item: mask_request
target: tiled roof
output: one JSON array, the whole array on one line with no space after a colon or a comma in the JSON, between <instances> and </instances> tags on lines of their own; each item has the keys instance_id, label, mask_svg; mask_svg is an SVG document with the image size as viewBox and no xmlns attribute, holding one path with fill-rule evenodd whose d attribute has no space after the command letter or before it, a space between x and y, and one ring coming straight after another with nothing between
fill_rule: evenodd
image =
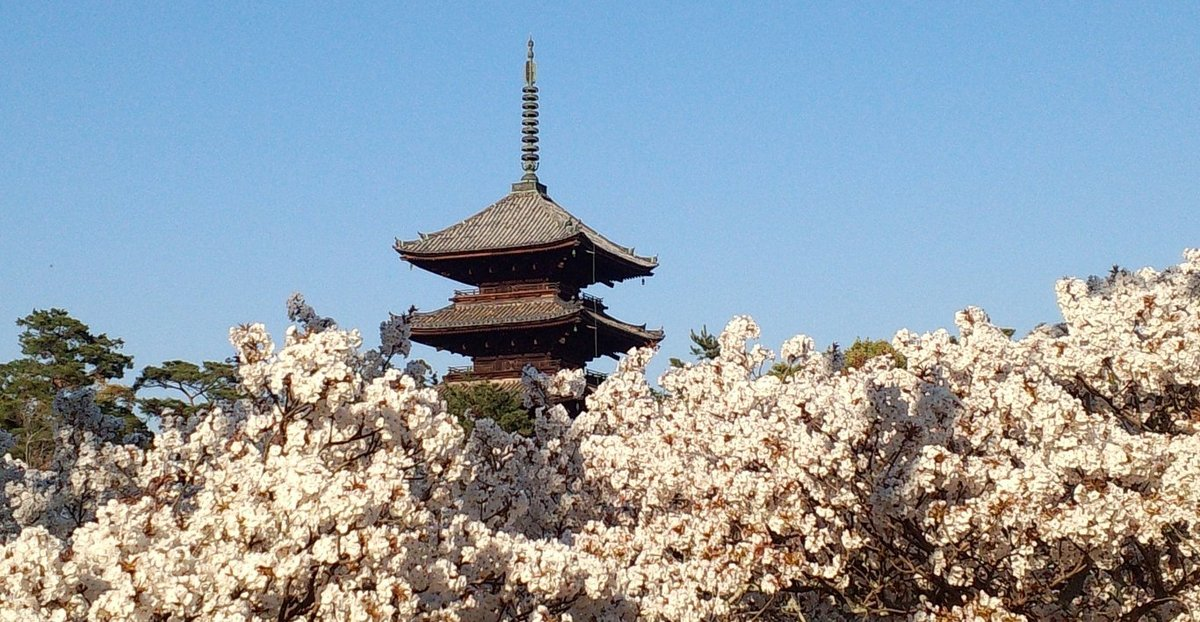
<instances>
[{"instance_id":1,"label":"tiled roof","mask_svg":"<svg viewBox=\"0 0 1200 622\"><path fill-rule=\"evenodd\" d=\"M653 268L658 264L655 258L636 255L632 249L615 244L577 219L543 193L544 185L536 189L517 189L485 209L448 228L429 234L423 234L416 240L396 242L395 247L400 253L426 256L538 246L566 240L581 234L597 247L631 263L646 268Z\"/></svg>"},{"instance_id":2,"label":"tiled roof","mask_svg":"<svg viewBox=\"0 0 1200 622\"><path fill-rule=\"evenodd\" d=\"M444 329L463 328L477 326L491 326L532 322L542 322L571 316L580 310L581 304L564 301L556 297L543 297L543 298L455 304L430 312L413 314L412 325L414 332Z\"/></svg>"},{"instance_id":3,"label":"tiled roof","mask_svg":"<svg viewBox=\"0 0 1200 622\"><path fill-rule=\"evenodd\" d=\"M533 322L547 322L570 317L580 313L587 322L594 322L647 341L661 341L664 332L622 322L602 312L591 310L579 302L565 301L556 297L508 301L482 302L455 304L430 312L413 314L411 322L414 336L448 330L478 327L495 327Z\"/></svg>"},{"instance_id":4,"label":"tiled roof","mask_svg":"<svg viewBox=\"0 0 1200 622\"><path fill-rule=\"evenodd\" d=\"M600 313L585 309L585 315L590 319L595 319L600 323L623 332L631 333L649 342L659 342L664 338L665 334L662 330L648 329L643 325L634 325L616 319L604 313Z\"/></svg>"}]
</instances>

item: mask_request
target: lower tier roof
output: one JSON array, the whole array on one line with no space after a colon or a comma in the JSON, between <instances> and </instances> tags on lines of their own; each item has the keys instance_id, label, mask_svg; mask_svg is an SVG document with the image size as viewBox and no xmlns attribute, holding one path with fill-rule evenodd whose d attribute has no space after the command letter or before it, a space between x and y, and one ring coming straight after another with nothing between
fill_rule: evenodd
<instances>
[{"instance_id":1,"label":"lower tier roof","mask_svg":"<svg viewBox=\"0 0 1200 622\"><path fill-rule=\"evenodd\" d=\"M463 336L527 330L559 325L580 324L593 327L615 338L622 351L633 345L649 345L658 343L664 336L662 331L620 321L593 307L591 301L569 301L556 297L543 297L515 300L456 303L431 312L415 313L411 317L412 337L415 341L444 348L444 338L453 335Z\"/></svg>"}]
</instances>

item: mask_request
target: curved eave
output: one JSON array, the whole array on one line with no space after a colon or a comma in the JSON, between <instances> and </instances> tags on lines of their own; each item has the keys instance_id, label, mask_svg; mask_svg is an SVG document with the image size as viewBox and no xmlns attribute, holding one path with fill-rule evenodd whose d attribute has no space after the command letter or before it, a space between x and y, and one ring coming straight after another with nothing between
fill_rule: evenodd
<instances>
[{"instance_id":1,"label":"curved eave","mask_svg":"<svg viewBox=\"0 0 1200 622\"><path fill-rule=\"evenodd\" d=\"M659 265L656 257L648 257L637 255L632 248L621 246L606 238L585 225L582 225L581 235L589 241L593 247L598 249L618 260L640 268L646 270L647 274Z\"/></svg>"},{"instance_id":2,"label":"curved eave","mask_svg":"<svg viewBox=\"0 0 1200 622\"><path fill-rule=\"evenodd\" d=\"M535 183L520 182L513 185L511 192L486 208L444 229L419 236L416 240L397 240L394 248L403 255L431 260L444 256L489 255L504 252L521 252L528 248L539 248L577 237L585 238L590 246L598 247L614 257L643 271L651 270L657 263L655 258L636 255L633 248L617 244L573 215L547 195L543 185Z\"/></svg>"},{"instance_id":3,"label":"curved eave","mask_svg":"<svg viewBox=\"0 0 1200 622\"><path fill-rule=\"evenodd\" d=\"M413 337L455 335L492 332L502 330L549 327L569 324L580 321L598 328L602 326L608 331L647 345L659 343L665 336L662 330L647 329L645 325L636 325L627 323L606 314L580 308L556 317L546 318L501 320L486 323L462 324L432 324L421 326L420 315L414 316L411 328Z\"/></svg>"},{"instance_id":4,"label":"curved eave","mask_svg":"<svg viewBox=\"0 0 1200 622\"><path fill-rule=\"evenodd\" d=\"M394 247L403 260L417 265L421 262L454 261L467 259L491 257L499 255L515 255L528 254L572 247L579 244L578 236L569 236L558 240L540 244L489 249L458 251L422 252L410 250L405 245L412 246L415 241L406 242L397 240Z\"/></svg>"},{"instance_id":5,"label":"curved eave","mask_svg":"<svg viewBox=\"0 0 1200 622\"><path fill-rule=\"evenodd\" d=\"M461 331L493 330L499 327L539 325L575 317L581 308L581 304L551 297L471 303L455 303L433 311L413 314L411 323L414 334L432 334L436 331Z\"/></svg>"},{"instance_id":6,"label":"curved eave","mask_svg":"<svg viewBox=\"0 0 1200 622\"><path fill-rule=\"evenodd\" d=\"M629 347L634 347L642 345L657 345L665 336L662 330L647 329L645 325L636 325L624 322L604 313L583 309L582 313L586 319L590 320L598 327L603 326L608 330L618 334L632 342L639 342Z\"/></svg>"},{"instance_id":7,"label":"curved eave","mask_svg":"<svg viewBox=\"0 0 1200 622\"><path fill-rule=\"evenodd\" d=\"M414 323L411 328L411 336L419 341L418 337L435 337L481 333L487 333L507 330L537 328L543 328L569 324L577 320L579 313L575 312L559 317L544 319L514 320L490 323L435 326L420 326Z\"/></svg>"},{"instance_id":8,"label":"curved eave","mask_svg":"<svg viewBox=\"0 0 1200 622\"><path fill-rule=\"evenodd\" d=\"M598 263L607 263L612 267L607 272L611 272L611 277L603 278L598 265L597 281L606 283L611 286L613 282L642 277L652 276L654 270L657 266L657 261L649 258L638 258L645 260L637 262L630 261L624 256L612 253L603 247L592 243L589 250L596 252L598 257L602 257Z\"/></svg>"},{"instance_id":9,"label":"curved eave","mask_svg":"<svg viewBox=\"0 0 1200 622\"><path fill-rule=\"evenodd\" d=\"M503 256L520 256L576 248L582 249L586 252L595 252L599 260L596 281L610 285L614 282L652 275L658 264L656 259L625 253L613 252L609 244L599 243L584 231L554 241L539 244L479 250L423 252L411 250L413 243L397 240L394 247L402 259L416 266L434 273L445 273L438 267L449 264ZM469 280L464 282L476 284Z\"/></svg>"}]
</instances>

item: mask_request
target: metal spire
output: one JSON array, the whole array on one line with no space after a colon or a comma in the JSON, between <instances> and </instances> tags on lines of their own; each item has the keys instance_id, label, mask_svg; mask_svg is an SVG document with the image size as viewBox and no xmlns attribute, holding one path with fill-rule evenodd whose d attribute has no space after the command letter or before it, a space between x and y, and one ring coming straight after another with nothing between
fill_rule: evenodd
<instances>
[{"instance_id":1,"label":"metal spire","mask_svg":"<svg viewBox=\"0 0 1200 622\"><path fill-rule=\"evenodd\" d=\"M525 85L522 90L522 133L521 162L524 173L522 181L538 182L536 172L539 162L538 129L538 89L535 84L536 80L536 64L534 60L534 41L530 35L527 45L527 57L525 65Z\"/></svg>"}]
</instances>

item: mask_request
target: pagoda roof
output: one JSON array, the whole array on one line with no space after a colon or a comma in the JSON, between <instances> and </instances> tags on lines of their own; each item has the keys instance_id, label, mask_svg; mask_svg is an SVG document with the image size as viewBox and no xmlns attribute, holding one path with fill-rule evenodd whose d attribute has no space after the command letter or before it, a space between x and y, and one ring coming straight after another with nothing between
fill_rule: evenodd
<instances>
[{"instance_id":1,"label":"pagoda roof","mask_svg":"<svg viewBox=\"0 0 1200 622\"><path fill-rule=\"evenodd\" d=\"M531 324L551 324L568 321L577 317L650 342L662 341L664 335L661 330L654 330L620 321L602 312L589 308L589 302L567 301L554 297L545 298L495 301L461 304L453 304L434 311L414 313L411 317L411 324L414 337L446 332L474 332L478 330L493 330L507 326L517 326Z\"/></svg>"},{"instance_id":2,"label":"pagoda roof","mask_svg":"<svg viewBox=\"0 0 1200 622\"><path fill-rule=\"evenodd\" d=\"M483 210L450 227L428 234L420 234L419 239L408 241L396 240L395 248L405 259L416 258L429 259L482 254L489 252L544 248L582 237L598 249L648 272L657 266L657 258L637 255L633 249L616 244L585 224L556 203L545 194L545 186L535 182L517 182L510 193Z\"/></svg>"},{"instance_id":3,"label":"pagoda roof","mask_svg":"<svg viewBox=\"0 0 1200 622\"><path fill-rule=\"evenodd\" d=\"M416 332L514 324L521 324L534 322L541 323L573 316L583 307L578 303L563 301L555 297L544 297L539 299L509 300L450 305L434 311L414 313L411 318L412 329Z\"/></svg>"}]
</instances>

